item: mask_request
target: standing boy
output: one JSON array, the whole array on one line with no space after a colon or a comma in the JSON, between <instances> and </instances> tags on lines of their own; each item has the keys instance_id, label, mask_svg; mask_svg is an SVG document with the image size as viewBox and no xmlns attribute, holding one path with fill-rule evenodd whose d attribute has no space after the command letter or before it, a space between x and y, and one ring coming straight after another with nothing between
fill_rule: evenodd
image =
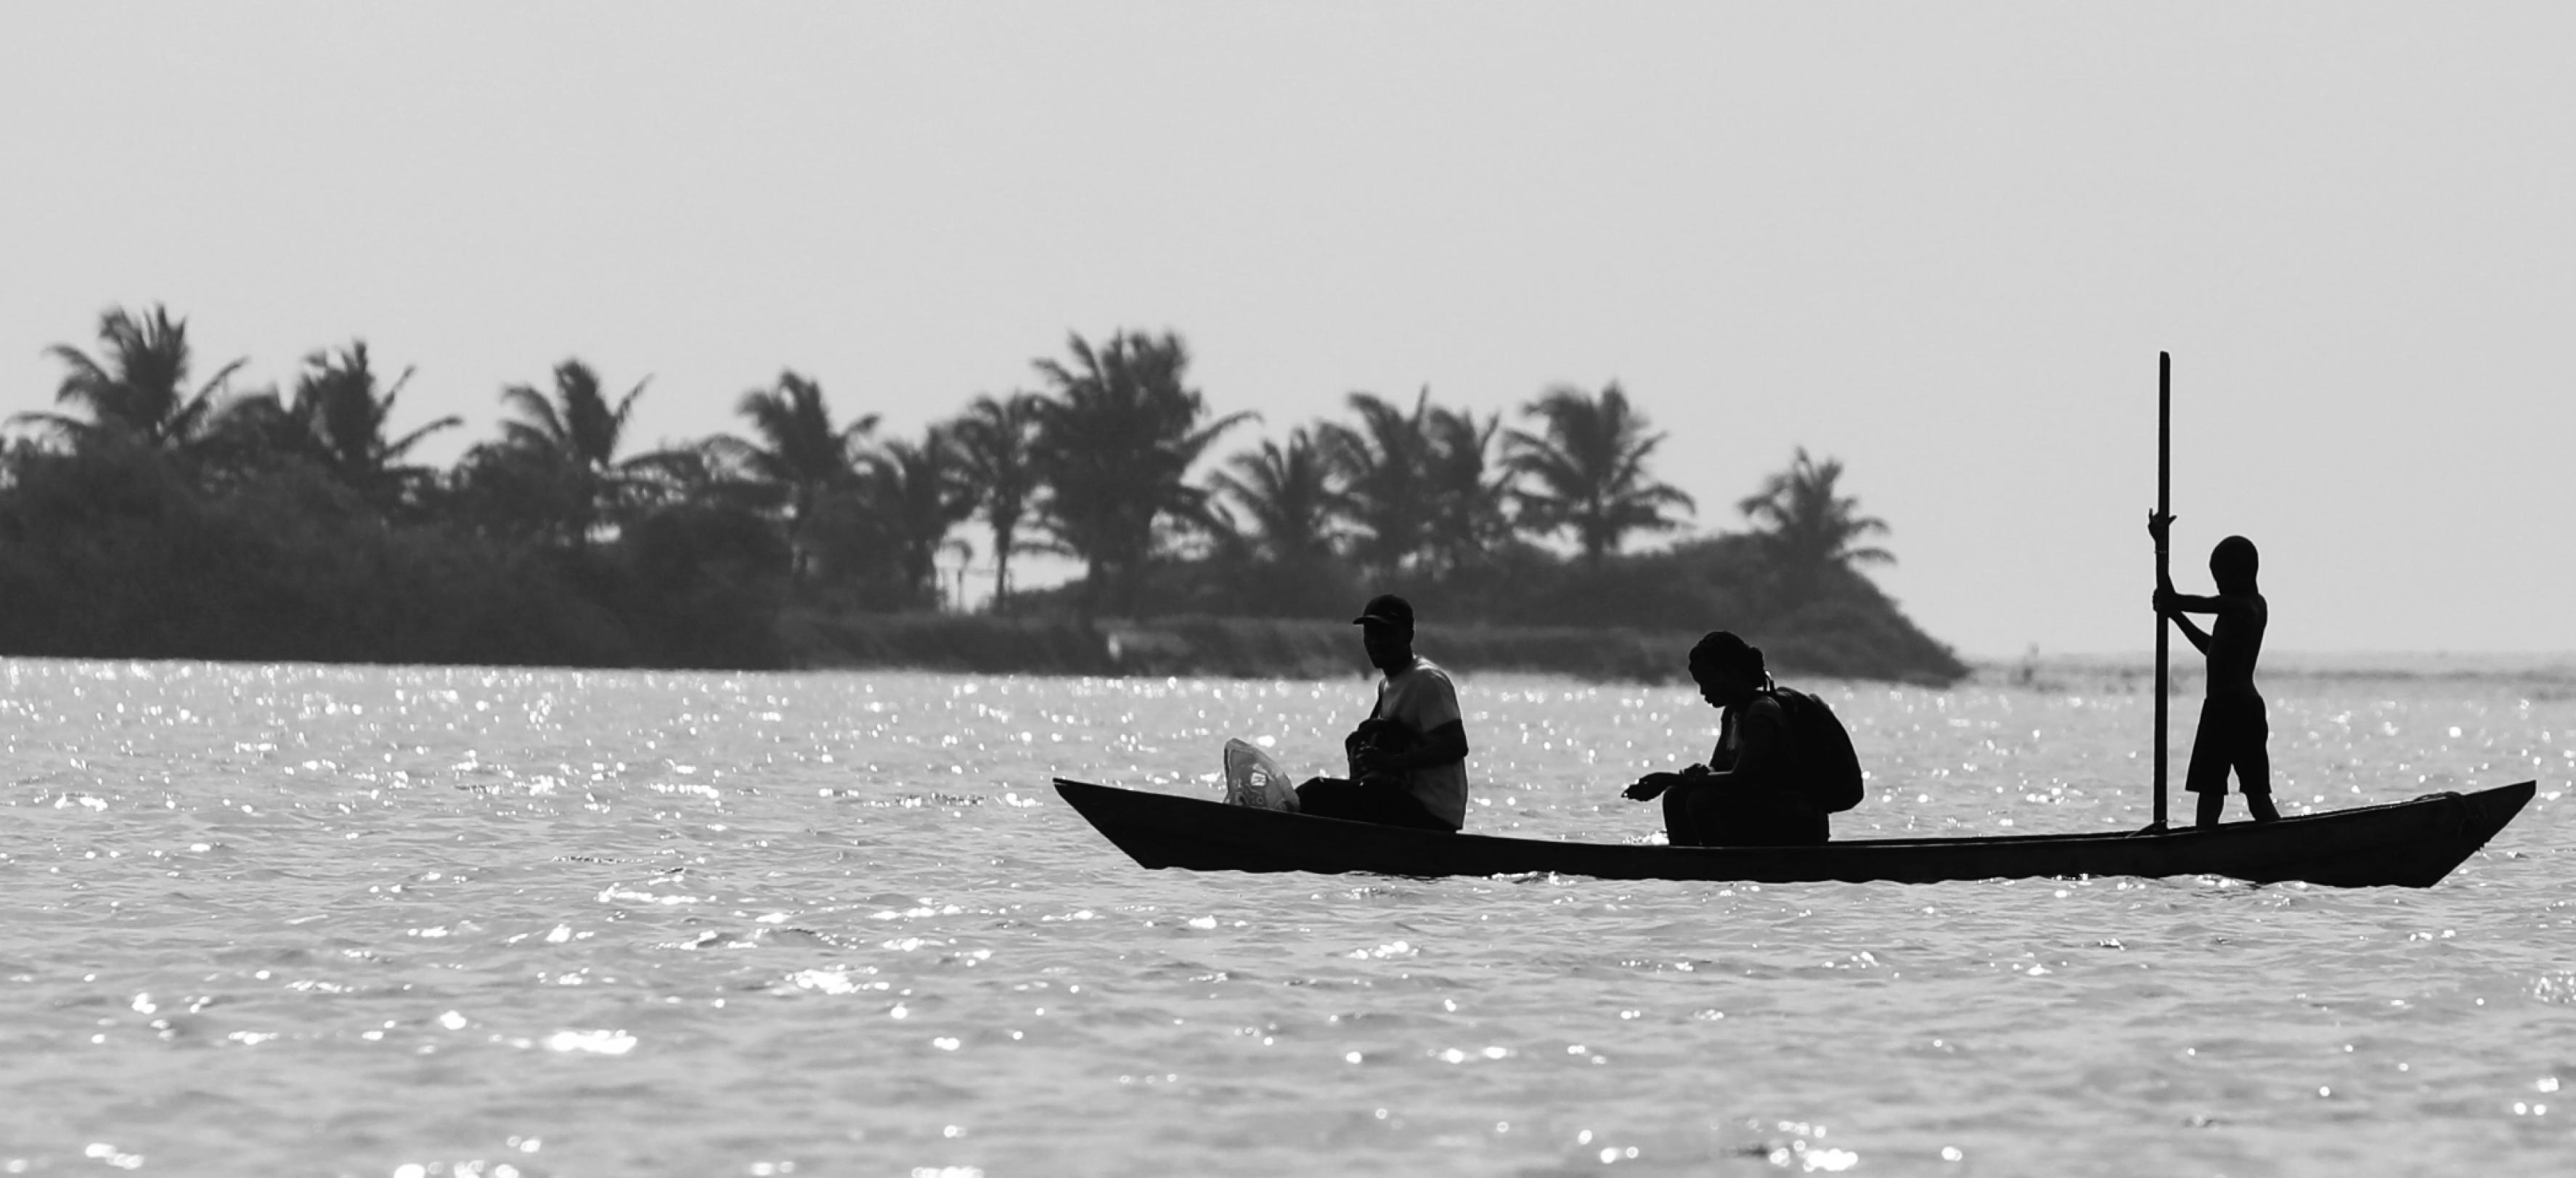
<instances>
[{"instance_id":1,"label":"standing boy","mask_svg":"<svg viewBox=\"0 0 2576 1178\"><path fill-rule=\"evenodd\" d=\"M2228 536L2214 547L2209 563L2218 594L2204 597L2177 594L2168 578L2159 584L2153 603L2206 658L2206 695L2190 758L2185 788L2198 795L2197 825L2217 825L2224 807L2228 773L2232 767L2254 820L2264 823L2279 818L2270 795L2266 704L2254 686L2253 675L2268 621L2268 605L2257 586L2259 559L2254 543L2241 536ZM2171 517L2149 514L2149 532L2162 545ZM2210 630L2204 633L2185 614L2213 614Z\"/></svg>"}]
</instances>

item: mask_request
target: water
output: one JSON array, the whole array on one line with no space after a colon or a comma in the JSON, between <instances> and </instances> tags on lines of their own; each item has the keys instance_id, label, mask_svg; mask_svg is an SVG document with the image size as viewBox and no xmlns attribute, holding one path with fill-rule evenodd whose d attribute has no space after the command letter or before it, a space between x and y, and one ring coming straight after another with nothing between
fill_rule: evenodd
<instances>
[{"instance_id":1,"label":"water","mask_svg":"<svg viewBox=\"0 0 2576 1178\"><path fill-rule=\"evenodd\" d=\"M1760 886L1522 878L1437 881L1148 872L1129 864L1046 788L1054 774L1212 797L1223 736L1267 737L1291 770L1317 769L1367 697L1363 682L999 679L925 675L701 675L0 661L0 1052L0 1173L475 1175L774 1174L2427 1174L2555 1171L2576 1155L2576 875L2562 786L2576 768L2576 692L2549 678L2316 676L2269 683L2285 811L2540 777L2543 795L2486 851L2431 891L2251 887L2216 879ZM1874 795L1836 833L2080 831L2141 825L2148 698L2112 677L1946 690L1826 685L1875 768ZM1658 811L1614 796L1640 768L1701 756L1714 716L1683 690L1473 676L1463 682L1479 794L1470 829L1542 837L1649 838Z\"/></svg>"}]
</instances>

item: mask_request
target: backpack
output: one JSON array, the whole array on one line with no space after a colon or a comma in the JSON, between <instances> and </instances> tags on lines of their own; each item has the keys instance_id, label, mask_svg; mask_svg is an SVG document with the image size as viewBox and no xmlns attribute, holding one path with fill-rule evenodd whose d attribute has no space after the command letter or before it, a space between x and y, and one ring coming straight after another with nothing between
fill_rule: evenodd
<instances>
[{"instance_id":1,"label":"backpack","mask_svg":"<svg viewBox=\"0 0 2576 1178\"><path fill-rule=\"evenodd\" d=\"M1800 771L1800 784L1809 802L1822 814L1851 810L1865 798L1863 776L1854 746L1845 727L1821 699L1803 692L1775 686L1768 691L1781 705L1785 714Z\"/></svg>"}]
</instances>

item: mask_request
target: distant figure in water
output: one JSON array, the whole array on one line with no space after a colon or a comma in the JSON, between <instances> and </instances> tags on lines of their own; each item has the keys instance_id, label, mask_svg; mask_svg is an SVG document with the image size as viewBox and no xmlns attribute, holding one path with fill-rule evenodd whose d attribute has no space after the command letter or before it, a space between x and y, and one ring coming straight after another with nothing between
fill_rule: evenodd
<instances>
[{"instance_id":1,"label":"distant figure in water","mask_svg":"<svg viewBox=\"0 0 2576 1178\"><path fill-rule=\"evenodd\" d=\"M1345 740L1351 779L1314 778L1296 789L1303 814L1449 832L1462 828L1469 794L1464 760L1469 750L1455 688L1446 671L1413 652L1414 611L1403 597L1385 593L1369 600L1353 623L1359 625L1369 662L1384 674L1370 713Z\"/></svg>"},{"instance_id":2,"label":"distant figure in water","mask_svg":"<svg viewBox=\"0 0 2576 1178\"><path fill-rule=\"evenodd\" d=\"M1829 839L1829 822L1800 788L1796 746L1785 708L1770 690L1762 652L1729 631L1708 633L1689 653L1689 670L1705 701L1723 710L1718 742L1708 762L1677 771L1649 773L1624 791L1623 796L1640 802L1662 797L1669 844L1677 846L1777 846L1822 844Z\"/></svg>"},{"instance_id":3,"label":"distant figure in water","mask_svg":"<svg viewBox=\"0 0 2576 1178\"><path fill-rule=\"evenodd\" d=\"M2265 823L2279 818L2270 790L2266 707L2252 680L2268 621L2268 604L2256 585L2260 558L2253 542L2232 534L2215 545L2208 563L2218 594L2204 597L2177 594L2168 578L2160 581L2153 603L2206 658L2206 693L2186 776L2186 789L2197 794L2197 825L2207 827L2220 822L2231 767L2254 820ZM2149 513L2150 536L2164 544L2172 517ZM2204 633L2187 614L2214 614L2210 630Z\"/></svg>"}]
</instances>

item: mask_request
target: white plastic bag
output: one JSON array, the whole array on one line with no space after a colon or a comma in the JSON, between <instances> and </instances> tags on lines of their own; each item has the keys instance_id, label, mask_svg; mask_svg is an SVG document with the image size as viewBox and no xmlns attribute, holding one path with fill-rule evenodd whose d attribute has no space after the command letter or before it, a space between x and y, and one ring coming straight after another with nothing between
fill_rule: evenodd
<instances>
[{"instance_id":1,"label":"white plastic bag","mask_svg":"<svg viewBox=\"0 0 2576 1178\"><path fill-rule=\"evenodd\" d=\"M1224 746L1223 756L1226 782L1226 801L1231 804L1291 812L1299 811L1298 798L1286 772L1263 750L1240 739L1229 739Z\"/></svg>"}]
</instances>

